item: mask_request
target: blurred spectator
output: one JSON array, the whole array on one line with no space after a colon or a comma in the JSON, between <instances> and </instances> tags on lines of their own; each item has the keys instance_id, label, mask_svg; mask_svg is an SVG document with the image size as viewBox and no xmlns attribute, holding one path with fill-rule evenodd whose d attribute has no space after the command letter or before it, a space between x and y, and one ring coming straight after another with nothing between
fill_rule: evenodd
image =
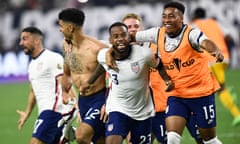
<instances>
[{"instance_id":1,"label":"blurred spectator","mask_svg":"<svg viewBox=\"0 0 240 144\"><path fill-rule=\"evenodd\" d=\"M232 115L234 119L233 120L232 125L235 126L240 125L240 110L236 104L233 99L232 93L226 85L226 82L225 73L229 63L229 54L227 46L225 37L218 23L215 19L211 18L207 18L206 14L206 10L203 8L199 7L198 9L197 7L193 13L193 16L192 20L193 24L199 28L207 37L213 41L222 52L224 56L224 58L223 62L219 63L217 63L210 58L212 58L209 54L210 66L211 70L214 75L219 83L221 87L221 88L217 93L221 102L225 107Z\"/></svg>"}]
</instances>

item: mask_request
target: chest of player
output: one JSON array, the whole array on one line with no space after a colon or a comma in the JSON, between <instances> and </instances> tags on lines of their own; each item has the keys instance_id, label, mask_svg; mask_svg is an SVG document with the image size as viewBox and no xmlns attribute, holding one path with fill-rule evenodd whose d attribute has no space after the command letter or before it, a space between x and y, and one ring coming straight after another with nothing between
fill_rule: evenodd
<instances>
[{"instance_id":1,"label":"chest of player","mask_svg":"<svg viewBox=\"0 0 240 144\"><path fill-rule=\"evenodd\" d=\"M51 67L48 61L44 60L32 60L29 65L28 74L29 72L29 80L33 81L34 80L39 80L50 79L52 76L52 72Z\"/></svg>"},{"instance_id":2,"label":"chest of player","mask_svg":"<svg viewBox=\"0 0 240 144\"><path fill-rule=\"evenodd\" d=\"M112 70L108 70L108 74L109 73L111 78L113 82L116 80L119 82L117 83L123 83L127 81L134 81L144 79L145 76L148 75L149 66L146 64L146 60L143 58L139 58L137 59L128 59L121 61L116 61L116 63L119 69L119 72L114 71Z\"/></svg>"}]
</instances>

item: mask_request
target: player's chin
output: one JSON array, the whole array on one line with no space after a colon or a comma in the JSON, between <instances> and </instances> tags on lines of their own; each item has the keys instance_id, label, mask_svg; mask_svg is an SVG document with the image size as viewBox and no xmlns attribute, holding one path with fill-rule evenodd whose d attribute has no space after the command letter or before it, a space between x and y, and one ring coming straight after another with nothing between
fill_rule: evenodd
<instances>
[{"instance_id":1,"label":"player's chin","mask_svg":"<svg viewBox=\"0 0 240 144\"><path fill-rule=\"evenodd\" d=\"M30 54L30 51L26 48L23 49L23 50L25 54Z\"/></svg>"}]
</instances>

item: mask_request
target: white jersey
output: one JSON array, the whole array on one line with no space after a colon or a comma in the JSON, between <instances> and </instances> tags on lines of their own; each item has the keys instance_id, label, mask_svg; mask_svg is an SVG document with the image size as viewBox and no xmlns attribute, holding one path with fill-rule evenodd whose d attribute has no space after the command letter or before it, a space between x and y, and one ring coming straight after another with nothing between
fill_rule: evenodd
<instances>
[{"instance_id":1,"label":"white jersey","mask_svg":"<svg viewBox=\"0 0 240 144\"><path fill-rule=\"evenodd\" d=\"M155 115L153 103L149 88L149 71L152 54L151 49L137 45L133 45L131 51L129 58L122 60L116 60L116 63L119 69L119 73L113 70L108 68L105 62L105 56L108 49L101 49L98 55L98 59L99 63L103 66L109 75L112 83L110 88L109 93L106 104L106 111L107 113L115 111L116 112L120 112L136 120L144 120Z\"/></svg>"},{"instance_id":2,"label":"white jersey","mask_svg":"<svg viewBox=\"0 0 240 144\"><path fill-rule=\"evenodd\" d=\"M63 73L63 58L61 55L46 49L39 55L39 56L31 60L28 70L29 75L29 79L31 83L36 100L38 108L39 115L42 111L47 110L53 110L57 112L61 112L64 108L63 109L64 105L62 104L61 89L61 84L57 82L57 76L62 75Z\"/></svg>"},{"instance_id":3,"label":"white jersey","mask_svg":"<svg viewBox=\"0 0 240 144\"><path fill-rule=\"evenodd\" d=\"M137 32L136 35L136 41L143 42L151 42L157 44L158 39L159 27L155 27L147 30ZM168 51L172 51L176 49L179 45L182 39L184 30L188 27L185 24L180 34L175 37L172 38L167 35L165 37L165 50ZM200 29L196 28L194 28L190 31L189 36L189 40L192 45L198 44L199 45L204 40L208 38L202 33ZM197 49L201 47L195 47Z\"/></svg>"}]
</instances>

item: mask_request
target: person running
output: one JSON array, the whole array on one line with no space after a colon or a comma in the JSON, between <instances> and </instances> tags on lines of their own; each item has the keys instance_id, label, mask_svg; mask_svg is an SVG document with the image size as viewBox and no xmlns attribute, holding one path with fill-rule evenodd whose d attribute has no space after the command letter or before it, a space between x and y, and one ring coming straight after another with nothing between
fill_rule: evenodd
<instances>
[{"instance_id":1,"label":"person running","mask_svg":"<svg viewBox=\"0 0 240 144\"><path fill-rule=\"evenodd\" d=\"M212 71L219 83L221 87L221 88L217 93L219 97L221 102L227 109L232 115L234 119L232 123L233 126L236 126L240 124L240 111L236 103L234 102L233 97L229 89L226 85L225 82L226 80L225 75L225 71L227 70L229 63L229 53L227 45L224 38L224 35L217 21L211 18L207 18L206 15L206 10L202 8L199 7L194 10L192 19L192 23L193 25L198 27L208 38L215 42L222 52L224 56L224 61L220 63L215 63L210 57L210 67Z\"/></svg>"},{"instance_id":2,"label":"person running","mask_svg":"<svg viewBox=\"0 0 240 144\"><path fill-rule=\"evenodd\" d=\"M63 71L63 58L60 54L56 53L44 48L42 42L43 38L43 34L38 28L34 27L27 27L22 30L20 40L20 46L23 48L24 52L32 58L30 62L28 70L30 83L30 89L28 101L25 111L17 110L17 112L20 116L18 123L18 129L21 130L23 126L29 117L35 105L37 104L38 110L38 117L35 124L31 140L30 141L31 144L54 144L59 143L62 132L63 125L59 127L58 123L63 117L63 115L68 116L73 116L75 110L73 105L63 105L62 101L61 90L61 82Z\"/></svg>"},{"instance_id":3,"label":"person running","mask_svg":"<svg viewBox=\"0 0 240 144\"><path fill-rule=\"evenodd\" d=\"M92 142L99 144L105 144L105 126L102 120L100 120L100 112L101 108L105 102L105 95L106 91L105 82L105 74L103 74L94 82L92 87L85 92L81 92L81 87L83 82L90 77L90 76L95 70L98 63L97 60L97 55L100 49L109 47L98 40L94 38L84 34L83 30L83 26L85 19L85 15L83 11L75 8L67 8L60 11L58 16L59 24L60 31L63 33L64 37L63 45L64 61L63 89L63 99L64 103L68 103L68 96L66 95L73 84L75 85L79 93L78 102L78 106L80 110L81 122L76 131L76 139L78 143L84 143L88 144Z\"/></svg>"},{"instance_id":4,"label":"person running","mask_svg":"<svg viewBox=\"0 0 240 144\"><path fill-rule=\"evenodd\" d=\"M154 68L150 68L150 86L154 102L155 112L156 112L154 118L153 116L152 125L152 143L155 137L156 137L157 140L159 144L165 144L167 143L167 139L165 121L165 113L167 101L167 95L164 88L165 86L164 81L160 75L159 74L158 70ZM128 26L128 31L130 35L139 31L142 31L143 24L141 16L138 15L134 13L128 13L123 17L122 22ZM191 135L195 140L197 144L202 144L202 140L197 129L196 125L194 120L190 118L187 123L187 128L188 128ZM154 53L158 53L158 49L156 45L152 43L144 42L146 43L138 43L141 45L146 45L146 46L151 48L153 52Z\"/></svg>"},{"instance_id":5,"label":"person running","mask_svg":"<svg viewBox=\"0 0 240 144\"><path fill-rule=\"evenodd\" d=\"M208 66L208 59L205 54L207 51L210 55L214 56L217 62L223 61L224 57L218 47L210 40L197 28L193 29L190 25L184 24L183 20L184 16L185 6L179 2L172 1L165 4L163 9L162 20L163 27L159 28L153 28L145 31L137 32L135 36L132 37L132 41L149 41L157 44L159 48L160 53L163 64L166 69L168 74L174 82L175 86L174 90L168 93L168 96L166 112L166 118L167 140L167 144L180 144L182 134L187 121L190 116L194 116L201 136L205 144L221 144L221 142L216 135L216 114L214 94L220 87L217 81L211 72ZM111 59L107 59L107 65L111 68L115 69L117 66Z\"/></svg>"}]
</instances>

